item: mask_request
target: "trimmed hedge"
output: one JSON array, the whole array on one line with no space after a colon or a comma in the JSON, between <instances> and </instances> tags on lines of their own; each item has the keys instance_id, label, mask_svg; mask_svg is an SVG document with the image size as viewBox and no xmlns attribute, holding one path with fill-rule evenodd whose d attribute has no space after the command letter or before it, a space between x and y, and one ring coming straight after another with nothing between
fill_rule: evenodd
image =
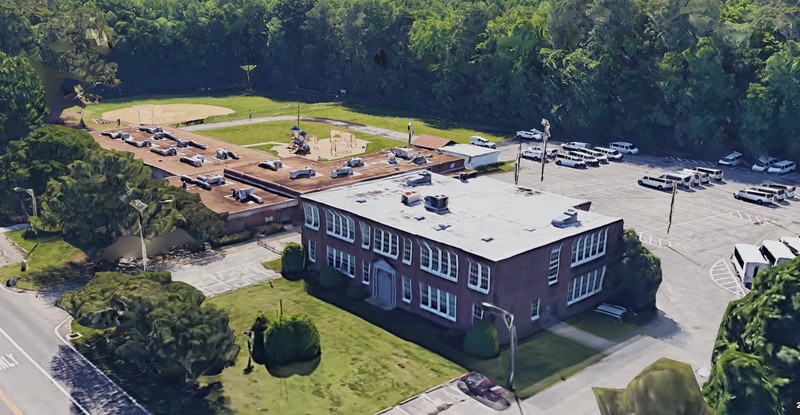
<instances>
[{"instance_id":1,"label":"trimmed hedge","mask_svg":"<svg viewBox=\"0 0 800 415\"><path fill-rule=\"evenodd\" d=\"M253 231L248 230L248 231L239 232L221 236L220 237L209 240L210 245L215 248L237 243L243 242L252 239L254 235Z\"/></svg>"},{"instance_id":2,"label":"trimmed hedge","mask_svg":"<svg viewBox=\"0 0 800 415\"><path fill-rule=\"evenodd\" d=\"M354 300L361 301L369 297L369 294L364 286L359 285L357 286L351 286L347 287L346 292L347 297Z\"/></svg>"},{"instance_id":3,"label":"trimmed hedge","mask_svg":"<svg viewBox=\"0 0 800 415\"><path fill-rule=\"evenodd\" d=\"M499 353L499 342L497 332L494 324L491 319L486 318L474 324L467 331L463 341L463 348L464 352L482 358L491 358L496 357Z\"/></svg>"},{"instance_id":4,"label":"trimmed hedge","mask_svg":"<svg viewBox=\"0 0 800 415\"><path fill-rule=\"evenodd\" d=\"M284 365L294 362L311 360L321 353L319 332L310 318L304 315L295 315L290 317L284 317L271 322L265 334L264 341L265 360L268 365Z\"/></svg>"},{"instance_id":5,"label":"trimmed hedge","mask_svg":"<svg viewBox=\"0 0 800 415\"><path fill-rule=\"evenodd\" d=\"M331 266L325 266L321 271L319 277L319 284L325 288L332 289L341 286L345 281L345 276L339 271Z\"/></svg>"},{"instance_id":6,"label":"trimmed hedge","mask_svg":"<svg viewBox=\"0 0 800 415\"><path fill-rule=\"evenodd\" d=\"M290 242L284 248L281 256L282 260L282 264L281 271L284 276L297 274L303 271L305 264L305 253L304 248L301 244L294 242Z\"/></svg>"}]
</instances>

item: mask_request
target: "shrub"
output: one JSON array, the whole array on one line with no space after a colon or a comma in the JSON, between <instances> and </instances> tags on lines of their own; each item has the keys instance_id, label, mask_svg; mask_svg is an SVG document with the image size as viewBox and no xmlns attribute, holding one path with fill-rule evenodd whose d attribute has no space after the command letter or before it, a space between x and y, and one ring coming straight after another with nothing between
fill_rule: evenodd
<instances>
[{"instance_id":1,"label":"shrub","mask_svg":"<svg viewBox=\"0 0 800 415\"><path fill-rule=\"evenodd\" d=\"M494 323L488 318L480 321L472 325L466 333L463 343L463 348L464 352L482 358L491 358L499 355L499 344L497 332Z\"/></svg>"},{"instance_id":2,"label":"shrub","mask_svg":"<svg viewBox=\"0 0 800 415\"><path fill-rule=\"evenodd\" d=\"M266 357L264 333L269 327L270 323L267 317L263 315L259 315L250 329L254 332L253 339L252 360L258 364L265 364L267 361Z\"/></svg>"},{"instance_id":3,"label":"shrub","mask_svg":"<svg viewBox=\"0 0 800 415\"><path fill-rule=\"evenodd\" d=\"M294 242L290 242L285 247L281 255L282 263L281 271L284 276L288 274L297 274L303 271L304 267L305 252L303 247L301 244Z\"/></svg>"},{"instance_id":4,"label":"shrub","mask_svg":"<svg viewBox=\"0 0 800 415\"><path fill-rule=\"evenodd\" d=\"M612 293L611 300L616 303L631 309L637 313L656 309L656 295L662 280L662 273L660 259L649 251L641 242L637 233L632 229L626 229L623 236L624 250L621 260L616 262L610 269L609 288Z\"/></svg>"},{"instance_id":5,"label":"shrub","mask_svg":"<svg viewBox=\"0 0 800 415\"><path fill-rule=\"evenodd\" d=\"M331 289L335 288L343 284L345 276L340 272L336 269L331 266L325 266L320 273L319 277L319 281L320 285L326 288Z\"/></svg>"},{"instance_id":6,"label":"shrub","mask_svg":"<svg viewBox=\"0 0 800 415\"><path fill-rule=\"evenodd\" d=\"M296 315L289 317L283 317L272 322L266 332L264 342L265 357L267 364L276 365L283 365L298 361L305 361L313 359L320 353L320 340L319 333L313 322L306 315Z\"/></svg>"},{"instance_id":7,"label":"shrub","mask_svg":"<svg viewBox=\"0 0 800 415\"><path fill-rule=\"evenodd\" d=\"M215 248L246 241L252 239L254 235L253 231L247 231L239 232L221 236L220 237L209 240L209 243Z\"/></svg>"},{"instance_id":8,"label":"shrub","mask_svg":"<svg viewBox=\"0 0 800 415\"><path fill-rule=\"evenodd\" d=\"M346 296L351 299L359 301L363 300L369 297L369 293L367 291L363 286L359 285L360 286L349 286L346 290Z\"/></svg>"}]
</instances>

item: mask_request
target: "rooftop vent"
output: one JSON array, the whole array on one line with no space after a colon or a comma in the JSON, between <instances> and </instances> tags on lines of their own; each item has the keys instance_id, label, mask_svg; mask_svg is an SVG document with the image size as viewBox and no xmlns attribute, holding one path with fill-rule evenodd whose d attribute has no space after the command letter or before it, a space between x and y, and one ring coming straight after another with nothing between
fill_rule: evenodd
<instances>
[{"instance_id":1,"label":"rooftop vent","mask_svg":"<svg viewBox=\"0 0 800 415\"><path fill-rule=\"evenodd\" d=\"M415 164L419 165L426 164L427 162L427 160L424 155L416 155L410 160Z\"/></svg>"},{"instance_id":2,"label":"rooftop vent","mask_svg":"<svg viewBox=\"0 0 800 415\"><path fill-rule=\"evenodd\" d=\"M493 240L494 239L493 237L488 235L485 235L481 237L481 240L485 242L489 242Z\"/></svg>"},{"instance_id":3,"label":"rooftop vent","mask_svg":"<svg viewBox=\"0 0 800 415\"><path fill-rule=\"evenodd\" d=\"M358 157L349 160L345 162L343 166L346 167L359 167L364 166L364 162L362 158Z\"/></svg>"},{"instance_id":4,"label":"rooftop vent","mask_svg":"<svg viewBox=\"0 0 800 415\"><path fill-rule=\"evenodd\" d=\"M577 210L573 208L569 208L560 216L556 218L551 221L552 225L559 228L563 228L568 226L573 225L578 223L577 214Z\"/></svg>"},{"instance_id":5,"label":"rooftop vent","mask_svg":"<svg viewBox=\"0 0 800 415\"><path fill-rule=\"evenodd\" d=\"M536 230L536 227L532 226L527 226L529 227L524 227L523 230L530 232L532 232Z\"/></svg>"},{"instance_id":6,"label":"rooftop vent","mask_svg":"<svg viewBox=\"0 0 800 415\"><path fill-rule=\"evenodd\" d=\"M192 157L181 157L180 160L181 162L189 164L196 167L200 167L202 166L204 161L204 157L201 155L196 155Z\"/></svg>"},{"instance_id":7,"label":"rooftop vent","mask_svg":"<svg viewBox=\"0 0 800 415\"><path fill-rule=\"evenodd\" d=\"M397 157L402 158L407 160L411 160L414 154L414 149L410 148L398 147L396 147L391 149L392 154L393 154Z\"/></svg>"},{"instance_id":8,"label":"rooftop vent","mask_svg":"<svg viewBox=\"0 0 800 415\"><path fill-rule=\"evenodd\" d=\"M163 156L173 156L177 155L177 151L173 148L163 148L151 147L150 151L159 154Z\"/></svg>"},{"instance_id":9,"label":"rooftop vent","mask_svg":"<svg viewBox=\"0 0 800 415\"><path fill-rule=\"evenodd\" d=\"M452 226L449 224L440 223L442 224L438 224L434 229L438 231L440 231L448 229L448 228Z\"/></svg>"},{"instance_id":10,"label":"rooftop vent","mask_svg":"<svg viewBox=\"0 0 800 415\"><path fill-rule=\"evenodd\" d=\"M163 130L160 126L150 127L140 126L138 130L143 131L152 134L156 133L163 132Z\"/></svg>"},{"instance_id":11,"label":"rooftop vent","mask_svg":"<svg viewBox=\"0 0 800 415\"><path fill-rule=\"evenodd\" d=\"M406 191L401 197L401 202L406 205L409 206L413 206L420 203L421 200L419 194L416 192L410 191Z\"/></svg>"},{"instance_id":12,"label":"rooftop vent","mask_svg":"<svg viewBox=\"0 0 800 415\"><path fill-rule=\"evenodd\" d=\"M425 196L425 208L430 211L437 213L446 213L449 211L448 206L448 197L444 195L436 195L432 196Z\"/></svg>"},{"instance_id":13,"label":"rooftop vent","mask_svg":"<svg viewBox=\"0 0 800 415\"><path fill-rule=\"evenodd\" d=\"M200 175L196 177L196 181L197 180L210 184L213 184L224 185L226 182L223 176L219 175L214 176L210 177Z\"/></svg>"},{"instance_id":14,"label":"rooftop vent","mask_svg":"<svg viewBox=\"0 0 800 415\"><path fill-rule=\"evenodd\" d=\"M267 169L274 171L276 171L281 168L282 168L282 163L280 159L276 159L276 160L260 162L258 165L259 167Z\"/></svg>"},{"instance_id":15,"label":"rooftop vent","mask_svg":"<svg viewBox=\"0 0 800 415\"><path fill-rule=\"evenodd\" d=\"M394 153L389 153L388 156L388 163L391 164L397 164L396 157Z\"/></svg>"},{"instance_id":16,"label":"rooftop vent","mask_svg":"<svg viewBox=\"0 0 800 415\"><path fill-rule=\"evenodd\" d=\"M314 170L308 167L305 167L305 168L297 170L290 171L290 179L295 179L305 177L314 177L316 174Z\"/></svg>"},{"instance_id":17,"label":"rooftop vent","mask_svg":"<svg viewBox=\"0 0 800 415\"><path fill-rule=\"evenodd\" d=\"M246 202L250 200L260 204L263 203L263 198L260 197L254 194L254 188L245 188L243 189L233 189L233 198L241 202Z\"/></svg>"},{"instance_id":18,"label":"rooftop vent","mask_svg":"<svg viewBox=\"0 0 800 415\"><path fill-rule=\"evenodd\" d=\"M406 183L409 186L417 186L427 184L431 184L432 182L431 173L428 171L424 171L413 177L408 179Z\"/></svg>"},{"instance_id":19,"label":"rooftop vent","mask_svg":"<svg viewBox=\"0 0 800 415\"><path fill-rule=\"evenodd\" d=\"M183 183L187 183L195 185L206 190L210 190L212 186L210 184L200 180L197 180L188 176L181 176L181 180Z\"/></svg>"},{"instance_id":20,"label":"rooftop vent","mask_svg":"<svg viewBox=\"0 0 800 415\"><path fill-rule=\"evenodd\" d=\"M366 203L366 199L360 198L355 200L357 201L355 202L360 203Z\"/></svg>"},{"instance_id":21,"label":"rooftop vent","mask_svg":"<svg viewBox=\"0 0 800 415\"><path fill-rule=\"evenodd\" d=\"M346 166L348 167L344 167L334 170L331 171L331 178L344 177L350 176L354 173L352 167Z\"/></svg>"},{"instance_id":22,"label":"rooftop vent","mask_svg":"<svg viewBox=\"0 0 800 415\"><path fill-rule=\"evenodd\" d=\"M425 219L426 218L422 215L414 215L416 216L412 217L418 221L421 221Z\"/></svg>"}]
</instances>

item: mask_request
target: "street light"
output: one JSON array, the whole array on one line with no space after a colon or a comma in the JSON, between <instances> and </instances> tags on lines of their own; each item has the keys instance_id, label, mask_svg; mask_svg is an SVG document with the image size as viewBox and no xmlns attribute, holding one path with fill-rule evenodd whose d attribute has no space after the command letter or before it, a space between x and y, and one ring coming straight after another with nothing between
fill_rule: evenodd
<instances>
[{"instance_id":1,"label":"street light","mask_svg":"<svg viewBox=\"0 0 800 415\"><path fill-rule=\"evenodd\" d=\"M482 308L492 313L503 317L510 334L511 342L510 352L511 352L510 372L507 385L507 389L513 392L513 382L515 366L515 359L517 338L516 331L514 324L514 315L511 313L491 303L484 302L480 304Z\"/></svg>"},{"instance_id":2,"label":"street light","mask_svg":"<svg viewBox=\"0 0 800 415\"><path fill-rule=\"evenodd\" d=\"M138 223L140 230L143 271L147 273L147 260L146 247L145 240L143 236L142 218L144 211L150 206L139 199L136 199L132 201L129 204L137 210L139 214L138 219ZM173 201L172 199L160 201L159 203L168 203Z\"/></svg>"},{"instance_id":3,"label":"street light","mask_svg":"<svg viewBox=\"0 0 800 415\"><path fill-rule=\"evenodd\" d=\"M542 163L542 167L540 181L544 182L543 181L544 177L544 172L546 157L547 142L550 136L550 122L546 119L542 119L541 124L544 129L542 136L543 140L543 148L541 158Z\"/></svg>"},{"instance_id":4,"label":"street light","mask_svg":"<svg viewBox=\"0 0 800 415\"><path fill-rule=\"evenodd\" d=\"M412 137L414 132L413 127L413 117L409 122L407 126L408 130L408 147L412 147L411 146Z\"/></svg>"},{"instance_id":5,"label":"street light","mask_svg":"<svg viewBox=\"0 0 800 415\"><path fill-rule=\"evenodd\" d=\"M38 216L37 204L36 202L35 193L33 189L26 189L18 187L14 187L13 191L18 192L23 192L27 193L31 196L33 205L32 210L33 208L33 216L36 217Z\"/></svg>"},{"instance_id":6,"label":"street light","mask_svg":"<svg viewBox=\"0 0 800 415\"><path fill-rule=\"evenodd\" d=\"M32 202L32 209L33 217L38 217L38 212L36 199L34 190L19 187L15 187L12 189L16 192L22 193L22 192L26 193L31 196ZM35 244L33 248L26 254L26 258L21 262L21 271L26 271L28 266L27 265L27 259L36 248L39 243L38 232L36 228L32 222L31 227L35 235Z\"/></svg>"}]
</instances>

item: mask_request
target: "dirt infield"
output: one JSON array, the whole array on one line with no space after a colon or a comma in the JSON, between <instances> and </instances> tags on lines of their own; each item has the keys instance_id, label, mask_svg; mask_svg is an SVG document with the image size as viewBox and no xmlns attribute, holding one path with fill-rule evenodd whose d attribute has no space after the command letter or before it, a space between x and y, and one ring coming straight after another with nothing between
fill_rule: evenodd
<instances>
[{"instance_id":1,"label":"dirt infield","mask_svg":"<svg viewBox=\"0 0 800 415\"><path fill-rule=\"evenodd\" d=\"M217 106L194 104L169 104L165 105L140 105L102 113L103 120L112 121L115 126L118 119L125 124L135 125L144 124L175 124L202 119L215 115L226 115L235 112L231 109Z\"/></svg>"}]
</instances>

